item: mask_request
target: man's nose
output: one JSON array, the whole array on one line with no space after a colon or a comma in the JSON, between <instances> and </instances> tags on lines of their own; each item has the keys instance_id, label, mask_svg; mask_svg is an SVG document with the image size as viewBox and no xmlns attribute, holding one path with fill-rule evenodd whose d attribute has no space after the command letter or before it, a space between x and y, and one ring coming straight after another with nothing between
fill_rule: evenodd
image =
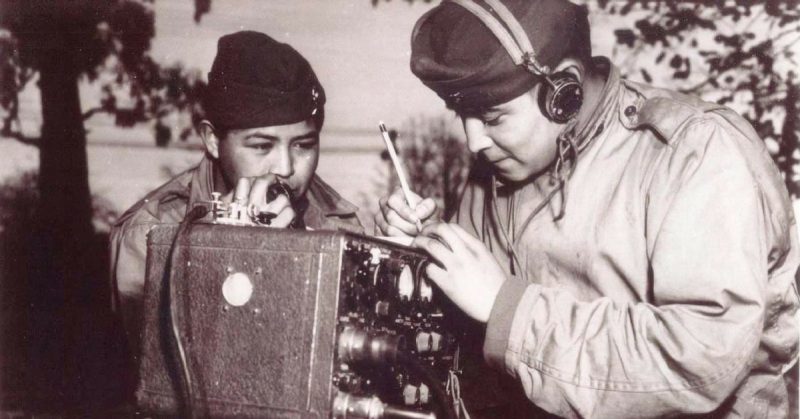
<instances>
[{"instance_id":1,"label":"man's nose","mask_svg":"<svg viewBox=\"0 0 800 419\"><path fill-rule=\"evenodd\" d=\"M270 173L283 178L289 178L294 172L294 164L293 157L291 153L290 147L279 147L277 151L278 151L276 158L271 168Z\"/></svg>"},{"instance_id":2,"label":"man's nose","mask_svg":"<svg viewBox=\"0 0 800 419\"><path fill-rule=\"evenodd\" d=\"M474 117L464 117L463 122L464 129L466 136L468 149L475 154L492 146L492 141L490 137L486 135L485 127L482 120Z\"/></svg>"}]
</instances>

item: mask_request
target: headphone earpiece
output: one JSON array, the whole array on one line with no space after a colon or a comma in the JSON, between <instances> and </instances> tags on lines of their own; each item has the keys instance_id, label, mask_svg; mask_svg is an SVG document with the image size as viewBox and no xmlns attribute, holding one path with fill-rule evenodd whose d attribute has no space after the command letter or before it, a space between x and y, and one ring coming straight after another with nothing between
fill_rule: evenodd
<instances>
[{"instance_id":1,"label":"headphone earpiece","mask_svg":"<svg viewBox=\"0 0 800 419\"><path fill-rule=\"evenodd\" d=\"M583 94L581 85L577 78L572 74L566 71L562 71L549 75L545 76L547 84L541 93L540 100L540 105L545 114L550 120L561 124L565 123L577 115L581 107L583 100Z\"/></svg>"}]
</instances>

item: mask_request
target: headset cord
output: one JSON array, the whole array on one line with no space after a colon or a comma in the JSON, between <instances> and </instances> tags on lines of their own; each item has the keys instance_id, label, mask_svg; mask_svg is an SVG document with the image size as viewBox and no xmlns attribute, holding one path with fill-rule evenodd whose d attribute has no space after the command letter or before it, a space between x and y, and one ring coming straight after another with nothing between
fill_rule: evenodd
<instances>
[{"instance_id":1,"label":"headset cord","mask_svg":"<svg viewBox=\"0 0 800 419\"><path fill-rule=\"evenodd\" d=\"M180 224L171 244L167 260L168 265L165 267L163 280L165 281L168 292L170 315L171 330L178 353L185 386L186 411L189 418L195 418L193 386L190 368L186 351L182 343L178 321L177 290L172 282L176 268L176 251L177 244L184 235L188 233L190 225L195 221L203 217L208 213L208 209L203 206L196 206L188 213Z\"/></svg>"},{"instance_id":2,"label":"headset cord","mask_svg":"<svg viewBox=\"0 0 800 419\"><path fill-rule=\"evenodd\" d=\"M516 250L516 240L511 240L499 217L499 211L497 203L497 191L496 180L492 176L492 200L494 220L498 225L498 229L501 233L505 242L507 250L521 275L523 280L527 282L527 272L522 265L522 261ZM563 188L564 183L560 183L557 187L550 191L546 197L540 202L527 218L523 224L523 228L519 232L520 236L524 229L533 218L537 214L546 206L557 192ZM509 218L509 229L513 226Z\"/></svg>"},{"instance_id":3,"label":"headset cord","mask_svg":"<svg viewBox=\"0 0 800 419\"><path fill-rule=\"evenodd\" d=\"M522 261L516 250L518 243L527 227L536 215L540 213L549 203L557 193L561 193L561 202L559 211L554 217L555 222L559 220L565 215L567 197L566 184L576 164L579 153L584 149L589 142L602 132L603 128L602 123L592 137L578 146L575 140L575 129L577 120L572 119L557 139L558 154L551 173L551 184L557 184L530 213L517 229L512 221L514 209L510 208L508 228L514 237L510 238L499 217L497 186L497 181L493 175L491 179L492 200L494 220L498 225L498 229L503 237L507 250L522 276L523 280L527 280L527 273L522 265ZM510 205L513 200L509 199Z\"/></svg>"}]
</instances>

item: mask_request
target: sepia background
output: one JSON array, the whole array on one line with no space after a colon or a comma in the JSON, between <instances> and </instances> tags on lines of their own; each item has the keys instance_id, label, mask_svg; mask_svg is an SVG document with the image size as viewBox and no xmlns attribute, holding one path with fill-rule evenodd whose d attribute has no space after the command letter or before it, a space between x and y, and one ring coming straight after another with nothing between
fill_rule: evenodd
<instances>
[{"instance_id":1,"label":"sepia background","mask_svg":"<svg viewBox=\"0 0 800 419\"><path fill-rule=\"evenodd\" d=\"M377 127L380 120L392 129L415 190L426 196L435 196L446 209L451 209L468 165L457 118L409 72L410 36L415 20L438 2L389 0L138 0L92 1L0 0L0 114L3 124L0 141L0 401L4 412L74 413L99 411L115 404L128 384L118 372L123 350L117 324L108 307L106 232L117 217L146 193L199 161L203 153L193 126L202 115L199 100L220 36L239 30L257 30L290 44L309 60L325 89L328 98L318 173L344 197L358 206L363 223L370 232L378 198L396 185ZM800 41L798 1L710 2L595 0L582 2L590 9L594 54L609 56L630 79L676 89L730 106L747 117L766 141L794 199L798 194L798 57Z\"/></svg>"}]
</instances>

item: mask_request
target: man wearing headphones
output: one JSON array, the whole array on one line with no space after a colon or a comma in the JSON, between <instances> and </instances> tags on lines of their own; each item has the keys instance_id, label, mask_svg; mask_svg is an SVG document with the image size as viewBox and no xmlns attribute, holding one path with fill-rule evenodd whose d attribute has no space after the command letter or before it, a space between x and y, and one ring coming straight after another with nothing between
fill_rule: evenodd
<instances>
[{"instance_id":1,"label":"man wearing headphones","mask_svg":"<svg viewBox=\"0 0 800 419\"><path fill-rule=\"evenodd\" d=\"M800 262L795 221L785 187L761 140L743 119L725 107L620 79L618 71L606 58L591 58L587 11L564 0L446 0L419 19L412 38L411 70L462 118L469 150L478 156L454 220L439 222L433 200L419 198L409 206L398 192L383 199L375 222L384 234L415 236L414 244L428 251L436 261L426 272L465 313L486 325L483 353L486 360L516 378L533 404L553 414L570 417L658 417L713 413L714 417L787 417L796 401L796 391L787 390L787 379L797 372L799 298L794 276Z\"/></svg>"}]
</instances>

